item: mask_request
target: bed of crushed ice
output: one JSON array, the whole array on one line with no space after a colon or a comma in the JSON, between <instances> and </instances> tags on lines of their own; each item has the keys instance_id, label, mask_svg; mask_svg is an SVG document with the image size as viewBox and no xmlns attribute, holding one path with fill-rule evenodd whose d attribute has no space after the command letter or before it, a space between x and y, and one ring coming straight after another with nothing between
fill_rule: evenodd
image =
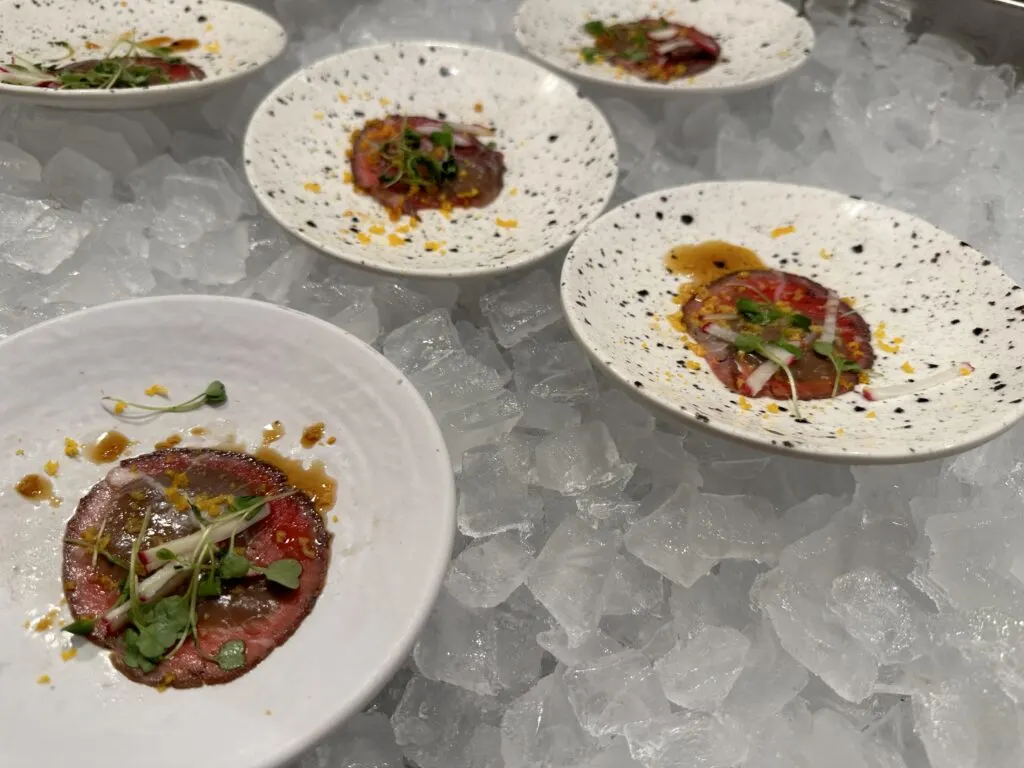
<instances>
[{"instance_id":1,"label":"bed of crushed ice","mask_svg":"<svg viewBox=\"0 0 1024 768\"><path fill-rule=\"evenodd\" d=\"M854 469L772 457L665 424L602 381L568 334L557 303L557 261L519 278L463 284L398 281L356 271L297 244L260 213L240 174L240 141L249 113L270 86L299 65L348 46L400 37L455 38L511 49L514 0L384 0L362 3L275 0L272 6L294 36L286 55L255 81L203 103L154 113L78 114L0 104L0 336L78 308L132 296L191 292L253 297L308 311L381 346L426 395L450 442L459 474L458 541L444 592L407 665L370 708L299 761L306 768L580 768L794 768L1020 768L1024 763L1024 474L1022 429L955 460L892 468ZM908 45L897 0L863 4L854 22L816 11L819 40L814 60L797 76L763 93L693 103L600 96L621 144L622 172L616 203L655 189L708 178L761 177L827 186L914 211L987 252L1019 280L1024 278L1024 103L1010 68L982 68L948 40L926 37Z\"/></svg>"}]
</instances>

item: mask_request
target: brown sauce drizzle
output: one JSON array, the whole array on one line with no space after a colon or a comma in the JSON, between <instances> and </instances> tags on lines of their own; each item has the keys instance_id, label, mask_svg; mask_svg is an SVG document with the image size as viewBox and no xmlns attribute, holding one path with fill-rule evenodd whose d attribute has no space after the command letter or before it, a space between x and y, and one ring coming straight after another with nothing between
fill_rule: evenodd
<instances>
[{"instance_id":1,"label":"brown sauce drizzle","mask_svg":"<svg viewBox=\"0 0 1024 768\"><path fill-rule=\"evenodd\" d=\"M118 431L109 431L104 433L93 443L85 448L84 454L89 461L99 464L115 462L131 444L129 438Z\"/></svg>"},{"instance_id":2,"label":"brown sauce drizzle","mask_svg":"<svg viewBox=\"0 0 1024 768\"><path fill-rule=\"evenodd\" d=\"M268 446L278 440L285 435L285 428L283 424L280 420L275 420L263 427L262 442L263 446Z\"/></svg>"},{"instance_id":3,"label":"brown sauce drizzle","mask_svg":"<svg viewBox=\"0 0 1024 768\"><path fill-rule=\"evenodd\" d=\"M308 468L299 460L291 459L268 447L263 446L252 455L276 467L286 474L290 484L309 496L316 509L322 514L334 507L336 501L337 481L327 474L324 462L317 460L313 461Z\"/></svg>"},{"instance_id":4,"label":"brown sauce drizzle","mask_svg":"<svg viewBox=\"0 0 1024 768\"><path fill-rule=\"evenodd\" d=\"M742 271L769 269L756 253L749 249L720 240L713 240L690 245L682 245L672 249L664 258L664 265L669 272L682 278L674 301L681 306L687 303L699 289L729 274ZM680 313L671 315L668 319L676 330L686 332Z\"/></svg>"}]
</instances>

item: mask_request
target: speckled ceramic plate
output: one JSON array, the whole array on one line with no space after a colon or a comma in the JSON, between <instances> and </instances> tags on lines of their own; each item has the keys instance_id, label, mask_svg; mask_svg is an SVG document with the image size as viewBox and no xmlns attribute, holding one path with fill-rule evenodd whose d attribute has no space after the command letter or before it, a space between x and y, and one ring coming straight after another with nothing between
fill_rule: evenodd
<instances>
[{"instance_id":1,"label":"speckled ceramic plate","mask_svg":"<svg viewBox=\"0 0 1024 768\"><path fill-rule=\"evenodd\" d=\"M1024 320L1024 293L994 264L966 244L907 214L829 191L763 182L723 182L691 185L640 197L610 212L586 230L571 248L562 273L562 296L573 332L607 372L648 402L685 421L758 447L827 460L852 463L895 463L949 455L990 440L1024 416L1024 367L1018 345ZM834 399L801 402L803 423L777 407L788 404L764 398L741 398L726 388L667 319L680 309L674 301L681 278L665 269L665 257L672 248L718 239L754 250L768 266L808 277L850 298L872 330L876 362L871 372L872 387L920 383L965 361L976 367L973 374L905 396L871 402L855 391Z\"/></svg>"},{"instance_id":2,"label":"speckled ceramic plate","mask_svg":"<svg viewBox=\"0 0 1024 768\"><path fill-rule=\"evenodd\" d=\"M795 71L807 60L814 45L815 35L811 25L783 0L525 0L514 21L517 40L530 53L551 66L583 79L651 92L676 93L682 92L707 93L737 92L762 87L778 81ZM694 77L678 79L667 83L647 81L610 64L585 62L580 55L581 48L592 45L593 39L583 31L583 24L593 20L614 23L661 16L680 24L695 27L717 39L722 49L722 57L711 69Z\"/></svg>"},{"instance_id":3,"label":"speckled ceramic plate","mask_svg":"<svg viewBox=\"0 0 1024 768\"><path fill-rule=\"evenodd\" d=\"M0 763L15 768L37 765L42 754L49 765L103 768L144 763L151 768L218 766L278 768L367 702L406 657L436 597L448 563L454 527L454 486L444 440L424 402L402 374L371 348L328 323L265 303L216 297L163 297L110 304L36 326L0 343L4 385L0 394L0 629ZM142 454L173 433L183 436L182 445L214 446L231 435L252 447L259 446L262 424L282 420L286 433L272 447L305 463L318 458L338 483L337 502L325 520L334 537L328 580L317 604L292 637L244 677L221 686L162 692L131 682L111 667L105 652L76 639L77 657L61 660L72 640L55 629L68 619L62 596L60 551L64 525L82 495L113 467L64 456L65 437L85 441L114 428L135 441L128 454ZM215 377L226 383L228 402L218 408L132 420L106 412L99 399L104 393L150 403L143 390L160 382L177 403L199 392ZM41 471L51 459L60 462L53 484L61 506L30 503L12 489L21 476ZM299 443L303 426L319 421L326 423L325 440L307 451ZM52 609L55 627L36 631L37 622ZM208 435L193 436L194 426L207 427Z\"/></svg>"},{"instance_id":4,"label":"speckled ceramic plate","mask_svg":"<svg viewBox=\"0 0 1024 768\"><path fill-rule=\"evenodd\" d=\"M134 34L137 41L165 36L176 40L198 40L198 48L183 54L184 59L204 69L206 80L132 89L84 90L53 90L0 83L0 99L32 102L52 107L96 110L148 108L196 99L265 66L282 52L287 40L285 31L274 19L249 5L219 0L0 0L0 62L9 63L15 56L32 63L52 61L68 55L68 50L53 43L66 42L75 53L59 63L99 58L122 36Z\"/></svg>"},{"instance_id":5,"label":"speckled ceramic plate","mask_svg":"<svg viewBox=\"0 0 1024 768\"><path fill-rule=\"evenodd\" d=\"M566 81L529 61L488 49L453 44L405 42L352 50L316 63L284 82L257 110L244 141L245 167L255 192L272 217L310 245L346 261L388 273L420 277L463 277L499 273L533 264L568 243L605 208L617 179L617 153L612 131L601 113ZM492 125L496 131L493 141L504 156L506 170L502 194L486 208L457 209L447 216L436 210L423 211L419 227L407 219L395 222L377 201L354 190L347 154L353 133L369 120L393 114L424 115L458 122Z\"/></svg>"}]
</instances>

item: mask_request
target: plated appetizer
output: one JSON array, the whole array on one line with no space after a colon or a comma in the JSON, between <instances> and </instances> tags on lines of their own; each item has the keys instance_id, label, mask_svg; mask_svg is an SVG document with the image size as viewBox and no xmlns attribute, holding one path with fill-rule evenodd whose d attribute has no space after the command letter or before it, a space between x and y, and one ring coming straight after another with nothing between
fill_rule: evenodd
<instances>
[{"instance_id":1,"label":"plated appetizer","mask_svg":"<svg viewBox=\"0 0 1024 768\"><path fill-rule=\"evenodd\" d=\"M214 449L174 448L125 459L83 497L65 529L63 549L63 588L74 622L64 629L112 650L113 666L134 681L156 687L188 688L227 682L247 673L290 637L313 608L323 588L328 569L331 538L314 503L277 468L244 453Z\"/></svg>"},{"instance_id":2,"label":"plated appetizer","mask_svg":"<svg viewBox=\"0 0 1024 768\"><path fill-rule=\"evenodd\" d=\"M482 208L494 201L502 190L505 171L504 156L491 144L484 144L480 139L494 135L493 129L482 126L450 123L427 117L393 115L386 118L371 120L352 136L351 165L355 187L379 201L395 216L406 214L417 217L419 211L427 209Z\"/></svg>"},{"instance_id":3,"label":"plated appetizer","mask_svg":"<svg viewBox=\"0 0 1024 768\"><path fill-rule=\"evenodd\" d=\"M694 28L673 22L663 17L609 24L596 20L584 25L583 30L593 38L593 45L581 49L580 54L586 63L605 61L618 66L646 80L666 82L695 76L712 68L722 55L720 45L714 38Z\"/></svg>"},{"instance_id":4,"label":"plated appetizer","mask_svg":"<svg viewBox=\"0 0 1024 768\"><path fill-rule=\"evenodd\" d=\"M838 293L804 277L781 271L764 269L731 273L698 290L682 309L687 331L699 343L696 348L718 378L729 390L744 395L794 401L830 398L851 391L875 362L870 330L863 318Z\"/></svg>"},{"instance_id":5,"label":"plated appetizer","mask_svg":"<svg viewBox=\"0 0 1024 768\"><path fill-rule=\"evenodd\" d=\"M130 34L117 39L100 57L77 59L78 51L67 42L54 43L67 51L60 59L44 62L30 62L16 55L10 63L0 65L0 83L28 86L56 90L99 90L144 88L175 83L204 80L206 75L203 69L183 58L182 53L198 48L198 40L155 37L139 41ZM101 47L93 43L86 43L84 49L92 54Z\"/></svg>"}]
</instances>

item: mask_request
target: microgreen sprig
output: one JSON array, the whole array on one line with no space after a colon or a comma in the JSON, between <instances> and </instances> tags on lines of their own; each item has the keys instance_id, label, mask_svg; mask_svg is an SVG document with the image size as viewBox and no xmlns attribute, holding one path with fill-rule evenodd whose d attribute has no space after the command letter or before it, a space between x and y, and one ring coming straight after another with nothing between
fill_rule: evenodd
<instances>
[{"instance_id":1,"label":"microgreen sprig","mask_svg":"<svg viewBox=\"0 0 1024 768\"><path fill-rule=\"evenodd\" d=\"M216 598L224 593L224 582L256 575L287 589L298 589L303 569L299 561L289 558L279 559L262 568L234 551L235 532L231 534L229 545L221 550L220 543L226 536L217 532L222 525L252 521L268 503L296 494L297 490L292 489L273 496L244 496L233 499L227 506L229 511L218 519L217 524L204 527L192 535L155 549L156 559L164 564L150 580L172 567L183 575L189 570L188 584L183 594L170 595L145 603L139 593L138 570L145 560L140 555L150 520L150 511L145 512L140 530L133 541L130 561L127 565L126 596L131 625L124 633L122 659L127 666L148 674L162 661L172 656L192 637L199 651L198 608L201 599ZM229 640L211 657L203 656L225 670L240 669L245 663L245 643L241 640ZM82 618L64 627L64 631L79 635L90 635L97 624L96 619Z\"/></svg>"},{"instance_id":2,"label":"microgreen sprig","mask_svg":"<svg viewBox=\"0 0 1024 768\"><path fill-rule=\"evenodd\" d=\"M842 374L848 372L860 373L862 369L858 364L841 356L835 346L834 342L819 340L812 345L815 353L829 360L834 367L836 373L832 393L832 397L836 397L840 385Z\"/></svg>"},{"instance_id":3,"label":"microgreen sprig","mask_svg":"<svg viewBox=\"0 0 1024 768\"><path fill-rule=\"evenodd\" d=\"M788 312L771 303L759 303L747 297L743 297L736 301L736 310L745 320L758 325L770 325L783 319L788 326L801 330L807 330L811 329L812 321L808 316L798 313Z\"/></svg>"},{"instance_id":4,"label":"microgreen sprig","mask_svg":"<svg viewBox=\"0 0 1024 768\"><path fill-rule=\"evenodd\" d=\"M172 406L151 406L128 402L120 398L108 397L101 398L105 401L115 402L115 410L118 414L128 407L153 412L178 413L193 411L205 405L218 405L227 401L227 395L225 385L221 382L215 380L209 384L202 393L182 403Z\"/></svg>"},{"instance_id":5,"label":"microgreen sprig","mask_svg":"<svg viewBox=\"0 0 1024 768\"><path fill-rule=\"evenodd\" d=\"M386 142L380 147L381 156L389 165L380 178L385 187L390 187L402 181L412 187L435 187L458 176L458 167L453 155L454 133L450 125L444 124L442 130L433 132L428 137L429 143L424 145L423 136L403 122L401 133Z\"/></svg>"},{"instance_id":6,"label":"microgreen sprig","mask_svg":"<svg viewBox=\"0 0 1024 768\"><path fill-rule=\"evenodd\" d=\"M738 334L734 343L738 350L747 353L755 353L777 365L782 369L786 376L791 390L791 401L795 417L800 420L799 401L796 383L790 367L785 361L781 359L768 348L768 343L757 334ZM797 359L802 354L800 349L784 341L777 341L772 344L792 354Z\"/></svg>"}]
</instances>

